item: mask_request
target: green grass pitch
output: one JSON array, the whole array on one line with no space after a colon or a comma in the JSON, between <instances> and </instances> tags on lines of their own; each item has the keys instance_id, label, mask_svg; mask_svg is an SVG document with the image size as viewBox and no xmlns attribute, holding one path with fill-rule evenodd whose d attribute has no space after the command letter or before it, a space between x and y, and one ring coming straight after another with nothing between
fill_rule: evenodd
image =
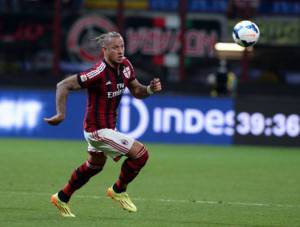
<instances>
[{"instance_id":1,"label":"green grass pitch","mask_svg":"<svg viewBox=\"0 0 300 227\"><path fill-rule=\"evenodd\" d=\"M105 196L106 188L110 186L117 178L122 161L115 163L109 159L102 173L92 178L87 185L75 193L71 201L72 211L78 216L73 219L66 219L59 216L57 210L49 202L50 196L65 184L74 168L80 165L86 158L86 145L84 141L70 141L7 139L1 138L0 146L0 227L59 227L64 226L73 227L77 226L140 227L166 227L189 226L271 227L276 226L285 227L300 226L300 149L294 148L255 147L239 146L234 147L214 146L196 146L147 144L150 151L150 158L148 163L141 173L129 187L128 192L138 208L138 212L133 214L123 211L118 204Z\"/></svg>"}]
</instances>

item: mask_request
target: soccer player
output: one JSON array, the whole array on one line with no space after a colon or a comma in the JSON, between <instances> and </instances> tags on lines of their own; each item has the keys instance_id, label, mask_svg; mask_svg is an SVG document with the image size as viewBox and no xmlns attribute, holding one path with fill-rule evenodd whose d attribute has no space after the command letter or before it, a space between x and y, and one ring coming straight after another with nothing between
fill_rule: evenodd
<instances>
[{"instance_id":1,"label":"soccer player","mask_svg":"<svg viewBox=\"0 0 300 227\"><path fill-rule=\"evenodd\" d=\"M58 209L61 215L65 217L75 217L70 208L68 203L73 193L89 181L89 179L101 171L106 162L107 156L117 162L122 156L126 156L121 168L119 176L115 183L107 189L107 196L119 202L122 208L130 212L135 212L138 210L126 192L127 185L132 182L146 163L148 159L148 150L142 143L115 130L116 125L117 109L125 87L129 88L131 94L135 97L141 99L145 98L156 92L160 92L162 88L159 78L154 78L147 87L141 84L136 78L134 69L130 62L124 55L124 42L122 36L116 32L108 32L97 37L96 40L102 48L104 59L98 63L92 68L84 72L68 77L57 84L56 93L56 114L49 118L43 118L49 125L57 125L65 119L67 97L70 91L77 90L84 88L87 89L88 99L84 123L84 135L88 145L88 159L73 172L67 184L60 190L51 197L51 201Z\"/></svg>"}]
</instances>

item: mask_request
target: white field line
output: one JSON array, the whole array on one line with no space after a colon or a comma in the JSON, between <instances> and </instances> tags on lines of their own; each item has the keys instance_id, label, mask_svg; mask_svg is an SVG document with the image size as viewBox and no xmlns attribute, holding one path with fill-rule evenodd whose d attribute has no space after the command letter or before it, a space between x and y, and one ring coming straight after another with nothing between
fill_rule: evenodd
<instances>
[{"instance_id":1,"label":"white field line","mask_svg":"<svg viewBox=\"0 0 300 227\"><path fill-rule=\"evenodd\" d=\"M133 198L133 200L138 201L149 201L153 202L170 203L192 203L197 204L218 205L223 205L238 206L259 207L270 207L289 208L300 208L300 205L282 204L259 203L237 202L221 201L217 201L195 200L184 200L168 199L156 198L152 199L146 198ZM11 191L0 191L0 197L6 196L9 195L32 196L51 196L51 193L37 192L33 192ZM103 199L108 198L103 196L83 195L75 195L75 197L85 199Z\"/></svg>"}]
</instances>

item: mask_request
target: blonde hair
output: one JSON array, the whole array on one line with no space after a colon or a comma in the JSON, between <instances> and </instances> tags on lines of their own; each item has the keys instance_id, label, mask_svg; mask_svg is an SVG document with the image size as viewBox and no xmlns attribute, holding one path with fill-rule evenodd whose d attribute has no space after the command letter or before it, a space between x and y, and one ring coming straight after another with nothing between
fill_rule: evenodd
<instances>
[{"instance_id":1,"label":"blonde hair","mask_svg":"<svg viewBox=\"0 0 300 227\"><path fill-rule=\"evenodd\" d=\"M100 44L101 47L106 47L108 43L109 43L112 38L121 37L122 37L120 33L113 31L111 32L109 32L102 34L99 36L93 39L99 44Z\"/></svg>"}]
</instances>

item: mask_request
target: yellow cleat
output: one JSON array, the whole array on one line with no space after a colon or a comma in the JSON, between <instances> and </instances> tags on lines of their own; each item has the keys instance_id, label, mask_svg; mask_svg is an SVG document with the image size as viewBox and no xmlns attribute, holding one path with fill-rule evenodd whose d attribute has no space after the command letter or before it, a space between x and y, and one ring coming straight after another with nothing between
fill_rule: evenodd
<instances>
[{"instance_id":1,"label":"yellow cleat","mask_svg":"<svg viewBox=\"0 0 300 227\"><path fill-rule=\"evenodd\" d=\"M107 191L107 196L119 202L122 208L130 212L136 212L137 210L136 206L133 203L126 192L118 193L115 192L111 186Z\"/></svg>"},{"instance_id":2,"label":"yellow cleat","mask_svg":"<svg viewBox=\"0 0 300 227\"><path fill-rule=\"evenodd\" d=\"M51 203L57 207L61 216L66 217L76 217L71 211L71 210L68 204L60 200L58 196L58 193L57 193L51 196Z\"/></svg>"}]
</instances>

